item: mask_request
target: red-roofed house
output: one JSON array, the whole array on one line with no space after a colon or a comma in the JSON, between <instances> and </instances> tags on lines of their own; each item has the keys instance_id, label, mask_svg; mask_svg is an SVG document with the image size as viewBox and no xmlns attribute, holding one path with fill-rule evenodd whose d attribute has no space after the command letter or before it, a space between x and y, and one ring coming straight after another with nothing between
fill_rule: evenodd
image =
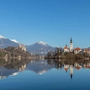
<instances>
[{"instance_id":1,"label":"red-roofed house","mask_svg":"<svg viewBox=\"0 0 90 90\"><path fill-rule=\"evenodd\" d=\"M81 48L78 47L74 49L74 53L77 54L81 52L82 51Z\"/></svg>"},{"instance_id":2,"label":"red-roofed house","mask_svg":"<svg viewBox=\"0 0 90 90\"><path fill-rule=\"evenodd\" d=\"M90 49L84 49L84 52L88 54L90 54Z\"/></svg>"},{"instance_id":3,"label":"red-roofed house","mask_svg":"<svg viewBox=\"0 0 90 90\"><path fill-rule=\"evenodd\" d=\"M64 52L69 52L69 51L67 44L64 48Z\"/></svg>"}]
</instances>

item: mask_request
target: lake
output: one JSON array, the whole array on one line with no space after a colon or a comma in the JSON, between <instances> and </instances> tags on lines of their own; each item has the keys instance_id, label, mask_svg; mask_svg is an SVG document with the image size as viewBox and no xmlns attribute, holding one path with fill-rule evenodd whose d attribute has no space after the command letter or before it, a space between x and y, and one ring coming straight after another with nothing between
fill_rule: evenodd
<instances>
[{"instance_id":1,"label":"lake","mask_svg":"<svg viewBox=\"0 0 90 90\"><path fill-rule=\"evenodd\" d=\"M16 65L14 61L14 66L10 64L6 64L0 67L0 90L90 90L90 64L89 60L88 62L68 64L62 63L58 63L53 60L30 60L30 62L26 63L25 62L22 64L18 62Z\"/></svg>"}]
</instances>

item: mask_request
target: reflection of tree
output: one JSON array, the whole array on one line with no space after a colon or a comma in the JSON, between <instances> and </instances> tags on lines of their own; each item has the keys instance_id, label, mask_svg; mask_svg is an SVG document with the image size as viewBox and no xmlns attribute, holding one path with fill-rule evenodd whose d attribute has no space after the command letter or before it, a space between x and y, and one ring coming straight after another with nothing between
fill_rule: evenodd
<instances>
[{"instance_id":1,"label":"reflection of tree","mask_svg":"<svg viewBox=\"0 0 90 90\"><path fill-rule=\"evenodd\" d=\"M4 59L0 59L0 66L4 66L6 63Z\"/></svg>"},{"instance_id":2,"label":"reflection of tree","mask_svg":"<svg viewBox=\"0 0 90 90\"><path fill-rule=\"evenodd\" d=\"M62 69L63 65L63 63L61 62L57 62L54 60L47 60L47 63L50 65L54 64L55 66L55 68L60 69L58 68ZM58 59L58 61L59 61L59 60Z\"/></svg>"},{"instance_id":3,"label":"reflection of tree","mask_svg":"<svg viewBox=\"0 0 90 90\"><path fill-rule=\"evenodd\" d=\"M18 69L30 62L32 60L27 60L25 59L20 61L15 59L16 60L10 60L12 61L5 65L6 68L11 69Z\"/></svg>"},{"instance_id":4,"label":"reflection of tree","mask_svg":"<svg viewBox=\"0 0 90 90\"><path fill-rule=\"evenodd\" d=\"M50 65L52 65L52 63L56 65L54 66L57 68L63 68L64 63L66 65L70 65L74 66L75 63L77 63L83 67L85 66L83 65L90 65L89 63L90 63L89 61L83 60L68 60L70 59L66 60L60 60L60 62L58 58L57 60L47 60L47 63Z\"/></svg>"},{"instance_id":5,"label":"reflection of tree","mask_svg":"<svg viewBox=\"0 0 90 90\"><path fill-rule=\"evenodd\" d=\"M51 57L51 52L48 52L47 56L48 58Z\"/></svg>"},{"instance_id":6,"label":"reflection of tree","mask_svg":"<svg viewBox=\"0 0 90 90\"><path fill-rule=\"evenodd\" d=\"M38 60L30 60L24 59L20 61L16 59L13 60L12 58L9 62L4 62L6 63L2 64L3 66L9 69L16 69L18 71L22 71L26 68L26 64L31 63L28 65L32 65L30 66L27 65L27 67L32 68L30 70L36 71L36 73L42 74L48 70L53 69L51 68L56 68L58 70L62 69L66 71L64 72L69 72L69 73L72 80L73 76L74 69L79 70L83 67L84 68L90 68L90 61L82 60L71 60L73 61L69 60L68 61L66 60L58 60L60 59L55 60L51 59L53 60L44 60L46 61Z\"/></svg>"},{"instance_id":7,"label":"reflection of tree","mask_svg":"<svg viewBox=\"0 0 90 90\"><path fill-rule=\"evenodd\" d=\"M50 66L51 64L51 60L47 60L47 62Z\"/></svg>"},{"instance_id":8,"label":"reflection of tree","mask_svg":"<svg viewBox=\"0 0 90 90\"><path fill-rule=\"evenodd\" d=\"M70 77L72 80L73 76L74 68L77 70L81 70L79 69L84 68L88 69L86 68L90 69L90 61L84 60L72 60L72 61L68 59L69 60L59 60L61 61L57 60L47 60L47 63L50 65L52 65L52 61L54 65L55 63L55 68L58 70L64 68L64 69L66 72L70 71L69 74L70 72ZM69 70L68 71L68 69L69 69Z\"/></svg>"}]
</instances>

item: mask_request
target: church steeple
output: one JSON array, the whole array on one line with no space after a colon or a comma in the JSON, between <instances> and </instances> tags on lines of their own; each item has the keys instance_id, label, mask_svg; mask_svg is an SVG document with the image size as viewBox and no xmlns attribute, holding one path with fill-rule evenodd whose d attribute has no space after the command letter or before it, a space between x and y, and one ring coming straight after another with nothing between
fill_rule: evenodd
<instances>
[{"instance_id":1,"label":"church steeple","mask_svg":"<svg viewBox=\"0 0 90 90\"><path fill-rule=\"evenodd\" d=\"M70 40L70 52L73 52L73 46L72 37Z\"/></svg>"},{"instance_id":2,"label":"church steeple","mask_svg":"<svg viewBox=\"0 0 90 90\"><path fill-rule=\"evenodd\" d=\"M72 41L72 37L70 40L70 43L74 43Z\"/></svg>"}]
</instances>

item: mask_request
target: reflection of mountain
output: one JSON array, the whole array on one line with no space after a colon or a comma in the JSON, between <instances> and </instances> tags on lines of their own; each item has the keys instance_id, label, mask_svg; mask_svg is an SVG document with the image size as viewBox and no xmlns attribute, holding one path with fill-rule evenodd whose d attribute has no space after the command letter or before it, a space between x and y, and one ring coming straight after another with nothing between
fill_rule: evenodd
<instances>
[{"instance_id":1,"label":"reflection of mountain","mask_svg":"<svg viewBox=\"0 0 90 90\"><path fill-rule=\"evenodd\" d=\"M18 70L16 69L8 69L4 67L3 67L1 68L0 69L0 79L7 78L5 77L12 75L16 75L14 73L18 72Z\"/></svg>"},{"instance_id":2,"label":"reflection of mountain","mask_svg":"<svg viewBox=\"0 0 90 90\"><path fill-rule=\"evenodd\" d=\"M54 68L58 69L60 71L61 70L65 70L63 71L69 72L71 79L73 78L73 75L75 68L77 71L83 69L84 68L88 69L86 68L90 69L90 61L86 61L78 63L76 63L76 62L72 64L64 63L63 60L59 60L59 62L56 62L56 60L30 60L30 62L25 60L21 62L23 62L22 64L20 61L16 61L15 63L15 61L12 63L5 65L5 67L1 67L0 70L0 79L7 78L5 77L11 76L15 76L20 72L25 70L29 70L34 72L40 75L41 75ZM28 63L26 66L26 61Z\"/></svg>"},{"instance_id":3,"label":"reflection of mountain","mask_svg":"<svg viewBox=\"0 0 90 90\"><path fill-rule=\"evenodd\" d=\"M15 76L21 71L25 70L26 66L26 64L24 65L20 65L22 66L18 69L8 69L4 67L0 68L0 79L3 79L8 77L9 76Z\"/></svg>"},{"instance_id":4,"label":"reflection of mountain","mask_svg":"<svg viewBox=\"0 0 90 90\"><path fill-rule=\"evenodd\" d=\"M41 75L42 74L55 67L55 64L49 65L47 62L47 60L41 60L37 61L31 61L31 63L27 64L27 69L30 70L31 70Z\"/></svg>"}]
</instances>

